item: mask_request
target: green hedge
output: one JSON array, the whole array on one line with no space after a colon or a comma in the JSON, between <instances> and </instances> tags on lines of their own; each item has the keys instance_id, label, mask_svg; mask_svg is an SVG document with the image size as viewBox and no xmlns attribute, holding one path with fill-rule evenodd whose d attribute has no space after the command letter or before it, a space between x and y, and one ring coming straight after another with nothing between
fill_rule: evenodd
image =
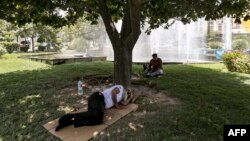
<instances>
[{"instance_id":1,"label":"green hedge","mask_svg":"<svg viewBox=\"0 0 250 141\"><path fill-rule=\"evenodd\" d=\"M237 72L246 73L250 74L250 57L246 55L242 52L238 51L232 51L234 52L229 52L224 54L223 57L224 64L225 64L228 70L232 72Z\"/></svg>"},{"instance_id":2,"label":"green hedge","mask_svg":"<svg viewBox=\"0 0 250 141\"><path fill-rule=\"evenodd\" d=\"M20 46L19 45L18 43L8 42L0 42L1 45L5 48L8 53L12 53L13 51L18 50L16 49Z\"/></svg>"}]
</instances>

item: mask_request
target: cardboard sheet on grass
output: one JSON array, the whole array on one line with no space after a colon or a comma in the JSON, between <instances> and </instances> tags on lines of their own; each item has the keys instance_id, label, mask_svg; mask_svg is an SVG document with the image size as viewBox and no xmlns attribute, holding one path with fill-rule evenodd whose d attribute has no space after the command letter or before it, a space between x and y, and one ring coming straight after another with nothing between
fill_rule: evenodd
<instances>
[{"instance_id":1,"label":"cardboard sheet on grass","mask_svg":"<svg viewBox=\"0 0 250 141\"><path fill-rule=\"evenodd\" d=\"M106 110L104 121L104 123L100 125L94 126L85 126L76 128L75 129L73 125L66 127L56 132L55 133L55 128L58 124L58 119L56 119L47 123L43 125L45 129L46 129L52 134L56 136L65 141L86 141L92 138L106 128L115 122L129 113L138 109L138 105L131 103L124 109L117 109L113 108L108 110ZM80 112L85 111L84 109L81 109L76 112Z\"/></svg>"}]
</instances>

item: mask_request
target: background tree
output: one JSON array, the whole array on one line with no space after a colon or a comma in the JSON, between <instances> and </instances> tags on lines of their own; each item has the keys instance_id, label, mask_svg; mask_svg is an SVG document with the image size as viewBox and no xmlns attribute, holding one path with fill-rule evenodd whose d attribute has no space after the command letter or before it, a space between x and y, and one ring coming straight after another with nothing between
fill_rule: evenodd
<instances>
[{"instance_id":1,"label":"background tree","mask_svg":"<svg viewBox=\"0 0 250 141\"><path fill-rule=\"evenodd\" d=\"M16 35L15 35L16 33L16 29L18 28L14 25L10 23L3 20L0 20L0 41L4 41L11 42L15 39Z\"/></svg>"},{"instance_id":2,"label":"background tree","mask_svg":"<svg viewBox=\"0 0 250 141\"><path fill-rule=\"evenodd\" d=\"M1 49L3 53L3 47L6 51L7 50L8 53L12 53L13 51L17 50L18 46L18 42L17 44L14 40L16 37L16 31L17 27L12 24L2 20L0 20L0 45L2 49Z\"/></svg>"},{"instance_id":3,"label":"background tree","mask_svg":"<svg viewBox=\"0 0 250 141\"><path fill-rule=\"evenodd\" d=\"M34 45L35 43L34 38L39 37L39 38L43 38L48 42L56 42L56 37L57 31L54 29L48 26L43 25L39 24L25 24L25 25L19 28L18 29L17 35L21 36L23 38L31 38L32 51L34 51Z\"/></svg>"},{"instance_id":4,"label":"background tree","mask_svg":"<svg viewBox=\"0 0 250 141\"><path fill-rule=\"evenodd\" d=\"M150 24L147 30L149 34L151 30L160 26L167 28L176 20L182 21L185 24L203 17L207 20L212 20L224 17L225 16L230 16L235 19L236 22L240 22L242 17L246 20L250 18L248 11L249 11L249 0L243 0L234 1L224 0L157 0L59 0L61 1L54 0L40 1L36 0L30 1L10 0L1 0L0 7L0 18L21 25L30 22L38 23L39 22L56 27L61 27L65 25L70 25L75 23L77 19L85 15L86 19L92 22L92 24L96 24L99 16L103 19L104 24L114 50L114 82L118 84L122 84L126 87L130 86L132 65L132 52L135 44L141 33L141 28L146 23ZM114 24L120 19L122 20L122 27L119 33ZM64 10L63 15L61 10Z\"/></svg>"},{"instance_id":5,"label":"background tree","mask_svg":"<svg viewBox=\"0 0 250 141\"><path fill-rule=\"evenodd\" d=\"M105 29L103 24L91 25L92 24L88 21L83 17L84 18L79 18L75 24L75 25L69 27L67 26L63 27L61 31L60 30L60 35L62 39L62 41L66 43L69 48L69 49L73 49L80 52L86 52L87 49L89 49L90 45L91 42L95 44L99 44L96 46L102 46L103 43L106 38L106 34ZM98 23L102 23L101 19L98 19Z\"/></svg>"},{"instance_id":6,"label":"background tree","mask_svg":"<svg viewBox=\"0 0 250 141\"><path fill-rule=\"evenodd\" d=\"M33 24L27 24L19 28L18 29L17 35L23 37L21 38L25 38L25 47L26 45L26 41L27 43L26 39L27 37L30 38L31 38L32 51L34 52L34 39L37 35L37 32ZM28 48L30 46L29 44Z\"/></svg>"}]
</instances>

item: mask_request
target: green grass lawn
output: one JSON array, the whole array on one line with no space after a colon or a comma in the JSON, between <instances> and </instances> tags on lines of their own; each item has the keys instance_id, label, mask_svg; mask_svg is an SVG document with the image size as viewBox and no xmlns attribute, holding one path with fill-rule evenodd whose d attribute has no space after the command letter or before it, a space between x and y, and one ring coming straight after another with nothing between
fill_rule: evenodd
<instances>
[{"instance_id":1,"label":"green grass lawn","mask_svg":"<svg viewBox=\"0 0 250 141\"><path fill-rule=\"evenodd\" d=\"M19 55L15 54L7 54L1 59L0 60L0 74L12 72L19 71L36 70L38 70L50 68L50 66L45 64L44 64L29 60L17 59L17 58ZM25 55L23 52L21 55Z\"/></svg>"},{"instance_id":2,"label":"green grass lawn","mask_svg":"<svg viewBox=\"0 0 250 141\"><path fill-rule=\"evenodd\" d=\"M164 65L165 75L160 78L152 78L144 80L156 85L156 89L164 91L170 96L178 99L178 106L172 107L155 105L141 106L139 110L150 112L154 112L154 114L147 114L139 118L133 120L134 124L139 124L143 127L135 131L133 130L120 130L129 125L125 120L120 120L105 131L111 135L104 134L99 136L93 140L105 140L109 141L116 140L154 140L158 141L162 140L185 141L189 140L200 141L208 141L223 140L223 124L250 124L250 76L245 74L227 72L224 64L216 64L173 65L172 65ZM113 65L109 62L93 62L77 63L55 66L51 66L23 59L18 59L16 54L4 56L6 59L0 59L0 137L0 141L14 141L18 140L45 141L59 140L47 132L42 125L62 115L66 112L58 107L64 102L64 107L71 107L79 96L63 95L58 94L62 89L75 87L76 84L74 80L77 76L98 76L103 77L112 76L113 72ZM134 65L134 72L138 73L142 66ZM142 101L138 101L139 106Z\"/></svg>"}]
</instances>

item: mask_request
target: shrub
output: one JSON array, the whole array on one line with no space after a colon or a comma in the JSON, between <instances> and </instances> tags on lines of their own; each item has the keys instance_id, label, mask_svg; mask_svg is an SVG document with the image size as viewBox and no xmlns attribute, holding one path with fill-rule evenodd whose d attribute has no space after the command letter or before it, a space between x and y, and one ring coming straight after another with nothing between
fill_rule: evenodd
<instances>
[{"instance_id":1,"label":"shrub","mask_svg":"<svg viewBox=\"0 0 250 141\"><path fill-rule=\"evenodd\" d=\"M250 74L250 57L246 56L243 58L238 58L236 61L236 71L238 72Z\"/></svg>"},{"instance_id":2,"label":"shrub","mask_svg":"<svg viewBox=\"0 0 250 141\"><path fill-rule=\"evenodd\" d=\"M0 42L1 45L2 43L2 45L6 50L8 53L12 53L13 51L17 50L17 49L19 45L18 43L8 42Z\"/></svg>"},{"instance_id":3,"label":"shrub","mask_svg":"<svg viewBox=\"0 0 250 141\"><path fill-rule=\"evenodd\" d=\"M224 63L229 71L234 72L250 73L250 60L249 56L247 56L242 52L238 51L234 51L232 52L228 52L223 55L223 59Z\"/></svg>"},{"instance_id":4,"label":"shrub","mask_svg":"<svg viewBox=\"0 0 250 141\"><path fill-rule=\"evenodd\" d=\"M38 46L38 50L40 51L44 51L45 50L45 46L40 46L42 45Z\"/></svg>"},{"instance_id":5,"label":"shrub","mask_svg":"<svg viewBox=\"0 0 250 141\"><path fill-rule=\"evenodd\" d=\"M248 46L249 44L247 40L243 39L237 39L233 41L232 48L235 50L241 50L239 51L245 50Z\"/></svg>"},{"instance_id":6,"label":"shrub","mask_svg":"<svg viewBox=\"0 0 250 141\"><path fill-rule=\"evenodd\" d=\"M6 53L6 49L0 44L0 58Z\"/></svg>"},{"instance_id":7,"label":"shrub","mask_svg":"<svg viewBox=\"0 0 250 141\"><path fill-rule=\"evenodd\" d=\"M222 48L222 44L219 42L213 41L215 42L209 42L208 44L208 48L215 49L221 49Z\"/></svg>"},{"instance_id":8,"label":"shrub","mask_svg":"<svg viewBox=\"0 0 250 141\"><path fill-rule=\"evenodd\" d=\"M37 40L37 42L41 43L46 41L45 38L41 37L40 36Z\"/></svg>"},{"instance_id":9,"label":"shrub","mask_svg":"<svg viewBox=\"0 0 250 141\"><path fill-rule=\"evenodd\" d=\"M23 52L27 52L29 48L30 47L25 46L24 47L20 47L20 50Z\"/></svg>"}]
</instances>

